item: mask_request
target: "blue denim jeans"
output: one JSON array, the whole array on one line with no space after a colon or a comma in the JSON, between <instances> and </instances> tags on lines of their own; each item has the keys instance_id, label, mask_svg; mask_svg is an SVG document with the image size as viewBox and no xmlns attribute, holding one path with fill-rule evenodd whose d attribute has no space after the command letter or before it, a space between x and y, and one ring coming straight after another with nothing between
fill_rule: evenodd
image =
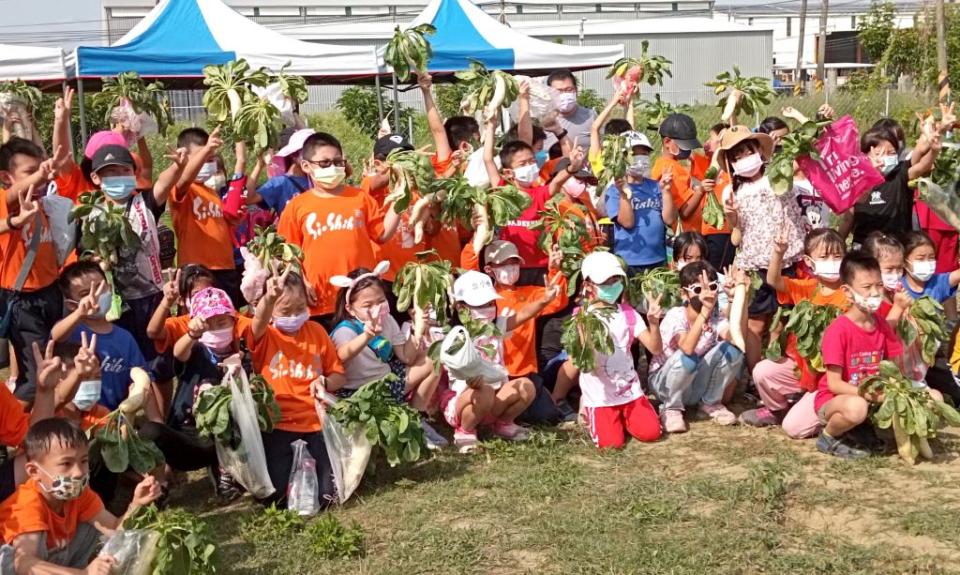
<instances>
[{"instance_id":1,"label":"blue denim jeans","mask_svg":"<svg viewBox=\"0 0 960 575\"><path fill-rule=\"evenodd\" d=\"M720 342L701 357L685 354L679 350L675 351L650 379L651 388L661 402L661 411L666 409L681 410L701 404L710 405L720 403L725 389L740 372L744 357L741 351L728 342Z\"/></svg>"}]
</instances>

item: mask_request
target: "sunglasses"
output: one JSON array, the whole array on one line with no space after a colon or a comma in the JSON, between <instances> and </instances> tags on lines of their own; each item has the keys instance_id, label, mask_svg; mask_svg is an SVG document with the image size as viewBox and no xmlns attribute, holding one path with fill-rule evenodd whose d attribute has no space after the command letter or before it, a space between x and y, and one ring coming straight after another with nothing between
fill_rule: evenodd
<instances>
[{"instance_id":1,"label":"sunglasses","mask_svg":"<svg viewBox=\"0 0 960 575\"><path fill-rule=\"evenodd\" d=\"M702 294L704 287L700 284L691 284L693 285L683 288L694 295L698 296ZM710 282L707 286L707 290L711 292L716 292L719 286L718 282L714 281L715 282Z\"/></svg>"},{"instance_id":2,"label":"sunglasses","mask_svg":"<svg viewBox=\"0 0 960 575\"><path fill-rule=\"evenodd\" d=\"M309 160L304 158L303 161L321 168L328 168L332 165L338 167L345 167L347 161L342 158L339 158L331 160L318 160L320 161Z\"/></svg>"}]
</instances>

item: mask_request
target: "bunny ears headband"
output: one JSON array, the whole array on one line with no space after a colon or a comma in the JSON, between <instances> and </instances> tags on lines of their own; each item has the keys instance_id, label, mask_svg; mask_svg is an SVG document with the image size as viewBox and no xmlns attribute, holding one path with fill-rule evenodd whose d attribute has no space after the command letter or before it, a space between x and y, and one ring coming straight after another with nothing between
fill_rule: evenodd
<instances>
[{"instance_id":1,"label":"bunny ears headband","mask_svg":"<svg viewBox=\"0 0 960 575\"><path fill-rule=\"evenodd\" d=\"M361 281L368 278L374 277L379 278L389 270L389 261L381 261L375 267L372 272L369 272L352 279L343 275L332 276L329 281L333 285L339 288L347 288L346 297L346 301L350 303L351 294L354 287Z\"/></svg>"}]
</instances>

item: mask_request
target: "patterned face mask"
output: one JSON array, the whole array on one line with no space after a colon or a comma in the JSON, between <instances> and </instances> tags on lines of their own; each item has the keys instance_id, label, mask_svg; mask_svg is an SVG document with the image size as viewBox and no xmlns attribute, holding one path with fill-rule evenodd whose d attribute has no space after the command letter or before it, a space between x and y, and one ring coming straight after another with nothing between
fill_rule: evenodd
<instances>
[{"instance_id":1,"label":"patterned face mask","mask_svg":"<svg viewBox=\"0 0 960 575\"><path fill-rule=\"evenodd\" d=\"M80 477L71 477L63 475L52 475L38 465L37 468L46 476L51 480L51 485L48 489L43 483L39 483L42 489L57 499L67 501L78 498L89 483L89 474L85 474Z\"/></svg>"}]
</instances>

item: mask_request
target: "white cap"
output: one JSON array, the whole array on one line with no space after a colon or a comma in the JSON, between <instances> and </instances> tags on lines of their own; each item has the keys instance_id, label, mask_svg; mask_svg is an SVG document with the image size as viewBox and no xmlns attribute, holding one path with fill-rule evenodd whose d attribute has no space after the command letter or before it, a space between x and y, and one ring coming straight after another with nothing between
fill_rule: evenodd
<instances>
[{"instance_id":1,"label":"white cap","mask_svg":"<svg viewBox=\"0 0 960 575\"><path fill-rule=\"evenodd\" d=\"M614 276L627 277L619 260L613 253L605 251L594 251L585 257L581 265L581 270L582 276L595 284L603 284Z\"/></svg>"},{"instance_id":2,"label":"white cap","mask_svg":"<svg viewBox=\"0 0 960 575\"><path fill-rule=\"evenodd\" d=\"M626 139L627 146L631 148L635 146L644 146L652 151L653 147L647 137L643 133L636 131L628 131L622 134Z\"/></svg>"},{"instance_id":3,"label":"white cap","mask_svg":"<svg viewBox=\"0 0 960 575\"><path fill-rule=\"evenodd\" d=\"M471 270L467 271L456 280L453 287L455 301L463 302L472 307L479 307L501 298L494 289L493 283L489 276L483 273Z\"/></svg>"},{"instance_id":4,"label":"white cap","mask_svg":"<svg viewBox=\"0 0 960 575\"><path fill-rule=\"evenodd\" d=\"M308 128L298 130L291 135L287 145L274 154L275 156L282 157L287 157L293 154L299 153L302 149L305 143L306 139L315 134L315 130Z\"/></svg>"}]
</instances>

